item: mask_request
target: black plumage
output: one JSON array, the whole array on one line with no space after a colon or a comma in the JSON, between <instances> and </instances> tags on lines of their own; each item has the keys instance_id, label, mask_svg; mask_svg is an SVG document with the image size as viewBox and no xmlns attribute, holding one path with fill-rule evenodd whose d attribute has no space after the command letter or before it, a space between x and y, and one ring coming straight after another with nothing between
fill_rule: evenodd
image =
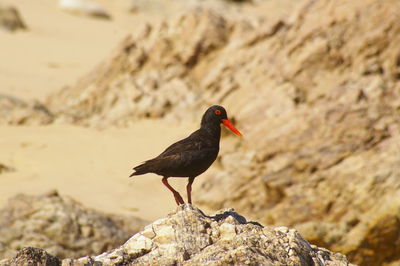
<instances>
[{"instance_id":1,"label":"black plumage","mask_svg":"<svg viewBox=\"0 0 400 266\"><path fill-rule=\"evenodd\" d=\"M158 156L152 159L146 161L140 165L133 168L134 172L130 176L140 175L148 173L154 173L163 176L162 181L167 188L171 190L174 195L177 205L185 203L179 193L170 186L167 180L170 177L188 177L189 181L187 186L188 202L192 204L191 197L191 186L195 177L201 174L208 169L217 157L219 150L219 145L221 133L221 129L220 124L222 123L230 129L236 134L241 136L241 133L228 121L226 110L221 106L215 105L207 109L202 118L201 127L186 138L175 143L170 146Z\"/></svg>"}]
</instances>

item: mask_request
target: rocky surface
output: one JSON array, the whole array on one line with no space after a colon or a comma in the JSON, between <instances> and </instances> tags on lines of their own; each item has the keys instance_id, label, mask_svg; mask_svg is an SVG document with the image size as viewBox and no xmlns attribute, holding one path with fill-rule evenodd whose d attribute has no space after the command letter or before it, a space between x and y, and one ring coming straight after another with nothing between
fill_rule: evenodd
<instances>
[{"instance_id":1,"label":"rocky surface","mask_svg":"<svg viewBox=\"0 0 400 266\"><path fill-rule=\"evenodd\" d=\"M8 95L0 95L0 125L42 125L51 123L54 120L54 116L46 106L36 101L25 101L21 99Z\"/></svg>"},{"instance_id":2,"label":"rocky surface","mask_svg":"<svg viewBox=\"0 0 400 266\"><path fill-rule=\"evenodd\" d=\"M56 266L61 265L61 260L56 257L51 255L44 250L39 248L27 247L20 250L14 258L10 259L1 260L0 265L7 265L30 266L34 265L38 266Z\"/></svg>"},{"instance_id":3,"label":"rocky surface","mask_svg":"<svg viewBox=\"0 0 400 266\"><path fill-rule=\"evenodd\" d=\"M51 254L60 258L74 258L90 254L97 254L116 247L122 244L133 234L141 230L144 224L143 220L133 217L123 217L107 215L85 208L79 203L68 197L59 195L54 191L40 196L29 196L21 194L11 199L6 207L0 210L0 258L9 258L15 255L19 249L30 246L44 249ZM13 260L18 260L22 257L33 252L32 250L22 250L23 256L21 254Z\"/></svg>"},{"instance_id":4,"label":"rocky surface","mask_svg":"<svg viewBox=\"0 0 400 266\"><path fill-rule=\"evenodd\" d=\"M156 221L149 225L142 231L133 236L119 248L94 256L89 256L77 259L63 259L62 265L186 265L350 265L345 256L328 250L311 245L301 237L297 231L283 227L274 228L264 227L255 222L249 222L242 216L232 210L227 210L214 216L208 216L190 205L183 205L167 217ZM23 256L18 253L17 258ZM41 255L44 251L39 251Z\"/></svg>"},{"instance_id":5,"label":"rocky surface","mask_svg":"<svg viewBox=\"0 0 400 266\"><path fill-rule=\"evenodd\" d=\"M3 29L7 31L11 32L19 30L23 30L27 28L26 25L22 19L20 14L17 9L13 7L0 5L0 29Z\"/></svg>"},{"instance_id":6,"label":"rocky surface","mask_svg":"<svg viewBox=\"0 0 400 266\"><path fill-rule=\"evenodd\" d=\"M97 125L102 123L122 125L126 125L133 122L135 118L150 118L163 117L167 114L171 114L171 109L192 107L198 103L199 94L204 90L198 89L191 78L187 76L188 72L207 55L225 45L228 40L229 28L224 18L210 10L199 9L177 18L171 22L156 26L145 25L137 37L129 36L123 41L110 58L72 88L67 88L49 98L48 103L61 119L74 123L89 125ZM183 37L190 33L195 33L189 38Z\"/></svg>"},{"instance_id":7,"label":"rocky surface","mask_svg":"<svg viewBox=\"0 0 400 266\"><path fill-rule=\"evenodd\" d=\"M392 45L400 45L400 26L397 22L399 3L395 1L369 1L360 5L350 1L311 1L288 21L284 21L281 29L274 37L266 40L256 37L258 53L264 57L264 66L271 62L271 68L256 75L255 60L235 63L249 69L246 77L261 82L252 93L244 90L232 93L226 103L235 106L240 128L247 124L246 141L232 147L221 160L222 173L204 178L197 202L212 209L231 206L267 224L283 224L296 227L311 242L348 255L352 262L362 265L378 265L399 259L400 243L399 227L400 151L398 143L400 139L399 102L400 86L398 74L399 50ZM257 57L255 53L245 50L242 55L243 60ZM226 65L223 69L232 69ZM253 100L255 94L259 100Z\"/></svg>"},{"instance_id":8,"label":"rocky surface","mask_svg":"<svg viewBox=\"0 0 400 266\"><path fill-rule=\"evenodd\" d=\"M45 104L54 116L53 120L89 126L127 126L140 118L156 118L193 120L198 118L207 106L217 103L226 106L237 126L246 135L243 140L229 140L229 145L216 164L219 171L198 179L200 188L194 198L196 204L214 210L232 206L244 214L265 224L294 226L311 242L348 255L351 261L363 265L377 265L400 260L400 200L400 119L400 44L399 1L304 0L292 2L289 15L277 16L266 7L269 1L255 2L252 13L246 13L249 9L236 13L226 8L223 13L214 8L200 7L161 23L144 25L142 30L125 38L110 57L75 84L50 96Z\"/></svg>"}]
</instances>

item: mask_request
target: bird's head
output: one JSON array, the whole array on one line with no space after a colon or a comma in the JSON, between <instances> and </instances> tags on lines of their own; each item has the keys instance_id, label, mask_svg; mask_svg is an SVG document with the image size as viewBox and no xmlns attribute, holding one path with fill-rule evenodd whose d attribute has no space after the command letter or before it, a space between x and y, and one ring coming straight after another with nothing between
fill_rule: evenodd
<instances>
[{"instance_id":1,"label":"bird's head","mask_svg":"<svg viewBox=\"0 0 400 266\"><path fill-rule=\"evenodd\" d=\"M228 119L226 110L221 106L215 105L207 109L202 118L201 125L202 127L211 124L213 125L218 124L218 125L222 123L223 124L234 133L239 136L243 136L242 135L233 125Z\"/></svg>"}]
</instances>

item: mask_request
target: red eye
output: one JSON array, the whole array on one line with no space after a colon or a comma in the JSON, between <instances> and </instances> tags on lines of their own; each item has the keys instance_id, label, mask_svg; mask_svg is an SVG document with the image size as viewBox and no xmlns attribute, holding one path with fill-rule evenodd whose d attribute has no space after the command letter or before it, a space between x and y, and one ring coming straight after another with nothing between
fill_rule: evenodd
<instances>
[{"instance_id":1,"label":"red eye","mask_svg":"<svg viewBox=\"0 0 400 266\"><path fill-rule=\"evenodd\" d=\"M220 115L221 113L221 111L217 109L218 110L216 110L213 112L217 115Z\"/></svg>"}]
</instances>

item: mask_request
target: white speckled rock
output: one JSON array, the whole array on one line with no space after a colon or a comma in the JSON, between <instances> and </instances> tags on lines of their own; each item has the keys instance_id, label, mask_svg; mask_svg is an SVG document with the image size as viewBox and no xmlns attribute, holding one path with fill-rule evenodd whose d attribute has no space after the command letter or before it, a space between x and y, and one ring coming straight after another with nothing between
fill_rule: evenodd
<instances>
[{"instance_id":1,"label":"white speckled rock","mask_svg":"<svg viewBox=\"0 0 400 266\"><path fill-rule=\"evenodd\" d=\"M312 246L294 229L273 228L263 227L259 224L254 222L247 222L246 219L232 210L228 210L213 216L207 216L198 209L188 205L184 205L177 208L176 212L147 226L145 230L135 235L120 247L97 256L90 256L72 260L64 260L63 265L68 266L92 264L93 265L250 265L333 265L340 266L350 265L345 256L338 253L333 253L327 250Z\"/></svg>"}]
</instances>

